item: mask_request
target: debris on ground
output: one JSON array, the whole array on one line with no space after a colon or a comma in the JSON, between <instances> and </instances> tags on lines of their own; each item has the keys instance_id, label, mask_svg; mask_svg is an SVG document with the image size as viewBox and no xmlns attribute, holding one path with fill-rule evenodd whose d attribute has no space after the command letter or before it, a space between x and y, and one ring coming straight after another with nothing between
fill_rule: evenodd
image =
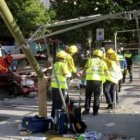
<instances>
[{"instance_id":1,"label":"debris on ground","mask_svg":"<svg viewBox=\"0 0 140 140\"><path fill-rule=\"evenodd\" d=\"M107 127L110 127L115 125L115 123L109 123L105 124Z\"/></svg>"}]
</instances>

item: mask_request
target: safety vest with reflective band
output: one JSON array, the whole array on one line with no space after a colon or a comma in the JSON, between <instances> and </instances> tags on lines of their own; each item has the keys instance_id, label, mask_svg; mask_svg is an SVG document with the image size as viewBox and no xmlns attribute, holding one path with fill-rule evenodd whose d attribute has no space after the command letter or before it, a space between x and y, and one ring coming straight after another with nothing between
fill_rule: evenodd
<instances>
[{"instance_id":1,"label":"safety vest with reflective band","mask_svg":"<svg viewBox=\"0 0 140 140\"><path fill-rule=\"evenodd\" d=\"M104 82L105 80L104 68L104 64L105 62L99 58L92 58L91 60L90 58L86 66L87 67L86 74L86 80L96 80Z\"/></svg>"},{"instance_id":2,"label":"safety vest with reflective band","mask_svg":"<svg viewBox=\"0 0 140 140\"><path fill-rule=\"evenodd\" d=\"M62 62L56 62L54 65L54 70L56 75L58 79L59 85L61 89L67 89L68 88L67 83L65 76L63 76L62 71L62 65L66 65ZM56 88L58 88L58 83L57 85L56 79L54 75L55 74L52 74L51 85L51 87Z\"/></svg>"},{"instance_id":3,"label":"safety vest with reflective band","mask_svg":"<svg viewBox=\"0 0 140 140\"><path fill-rule=\"evenodd\" d=\"M118 55L119 57L119 61L125 61L125 59L123 55Z\"/></svg>"},{"instance_id":4,"label":"safety vest with reflective band","mask_svg":"<svg viewBox=\"0 0 140 140\"><path fill-rule=\"evenodd\" d=\"M129 58L131 58L132 54L130 54L124 53L124 57Z\"/></svg>"},{"instance_id":5,"label":"safety vest with reflective band","mask_svg":"<svg viewBox=\"0 0 140 140\"><path fill-rule=\"evenodd\" d=\"M108 68L108 72L109 71L106 77L106 80L110 81L114 83L118 84L118 82L121 78L122 80L122 75L120 67L115 61L113 61L111 62L111 66L112 67Z\"/></svg>"}]
</instances>

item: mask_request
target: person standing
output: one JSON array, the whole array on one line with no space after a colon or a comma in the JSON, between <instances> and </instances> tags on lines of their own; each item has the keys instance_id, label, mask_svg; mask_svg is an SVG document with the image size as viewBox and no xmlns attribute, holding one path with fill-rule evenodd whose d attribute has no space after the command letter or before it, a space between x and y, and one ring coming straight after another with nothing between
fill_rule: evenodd
<instances>
[{"instance_id":1,"label":"person standing","mask_svg":"<svg viewBox=\"0 0 140 140\"><path fill-rule=\"evenodd\" d=\"M99 105L100 107L100 102L99 98L102 91L102 83L104 82L105 78L105 74L107 70L107 66L105 62L102 60L102 56L103 54L101 50L96 50L94 51L93 52L93 58L88 59L88 60L85 66L85 71L84 69L86 76L86 82L87 82L85 94L85 105L84 107L85 109L82 114L84 115L89 114L90 111L91 97L93 93L94 95L93 112L93 116L98 115Z\"/></svg>"},{"instance_id":2,"label":"person standing","mask_svg":"<svg viewBox=\"0 0 140 140\"><path fill-rule=\"evenodd\" d=\"M76 45L72 45L68 47L66 53L67 51L67 56L65 60L66 60L66 63L68 67L69 72L70 70L71 75L74 74L74 75L78 75L77 72L77 68L76 70L75 63L73 57L78 51L78 49Z\"/></svg>"},{"instance_id":3,"label":"person standing","mask_svg":"<svg viewBox=\"0 0 140 140\"><path fill-rule=\"evenodd\" d=\"M113 109L113 102L115 98L114 99L117 89L118 83L119 81L122 77L119 61L119 59L117 54L111 47L107 52L105 60L108 66L108 71L109 71L107 75L106 76L106 82L104 84L104 92L106 100L106 101L108 105L106 108L107 109Z\"/></svg>"},{"instance_id":4,"label":"person standing","mask_svg":"<svg viewBox=\"0 0 140 140\"><path fill-rule=\"evenodd\" d=\"M133 71L132 73L133 67L133 55L127 50L126 52L125 50L124 56L126 60L127 63L127 71L126 71L123 73L123 83L125 83L126 76L127 74L127 72L128 70L129 74L129 81L132 82L133 82Z\"/></svg>"},{"instance_id":5,"label":"person standing","mask_svg":"<svg viewBox=\"0 0 140 140\"><path fill-rule=\"evenodd\" d=\"M65 101L67 98L67 94L66 90L68 87L67 82L66 80L68 76L69 78L69 72L66 64L65 63L65 59L67 55L65 51L60 51L59 53L58 51L56 58L57 56L57 59L54 65L52 75L51 81L52 95L53 96L52 99L52 110L51 115L53 118L55 114L55 110L57 109L61 109L62 107L62 100L60 94L59 88L60 88L63 94ZM56 76L57 76L58 82L57 84Z\"/></svg>"},{"instance_id":6,"label":"person standing","mask_svg":"<svg viewBox=\"0 0 140 140\"><path fill-rule=\"evenodd\" d=\"M118 54L120 65L122 74L123 76L126 71L127 69L127 64L126 60L124 56L119 49L117 53ZM122 80L124 79L120 79L118 85L118 92L122 91L121 90L121 88Z\"/></svg>"}]
</instances>

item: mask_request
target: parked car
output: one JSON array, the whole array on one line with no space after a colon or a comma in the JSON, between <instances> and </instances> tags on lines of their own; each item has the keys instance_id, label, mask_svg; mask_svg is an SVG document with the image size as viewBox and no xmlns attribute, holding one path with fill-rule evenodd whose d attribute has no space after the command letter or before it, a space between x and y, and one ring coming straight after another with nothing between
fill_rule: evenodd
<instances>
[{"instance_id":1,"label":"parked car","mask_svg":"<svg viewBox=\"0 0 140 140\"><path fill-rule=\"evenodd\" d=\"M4 89L8 90L11 95L22 95L26 96L30 94L37 94L38 88L37 89L38 78L36 73L30 65L27 59L24 54L14 54L16 55L12 55L13 59L13 60L10 66L9 67L9 71L3 74L4 73L0 73L0 88L4 88ZM47 77L48 75L49 77L50 73L49 69L46 68L50 65L48 65L48 62L46 57L39 55L41 56L37 55L39 56L35 56L42 70ZM46 86L49 87L49 80L47 81L46 79Z\"/></svg>"}]
</instances>

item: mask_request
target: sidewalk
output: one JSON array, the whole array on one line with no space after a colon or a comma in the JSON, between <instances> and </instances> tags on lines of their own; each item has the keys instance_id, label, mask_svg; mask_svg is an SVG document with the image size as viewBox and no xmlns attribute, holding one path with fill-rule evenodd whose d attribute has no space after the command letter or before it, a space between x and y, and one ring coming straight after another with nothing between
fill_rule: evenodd
<instances>
[{"instance_id":1,"label":"sidewalk","mask_svg":"<svg viewBox=\"0 0 140 140\"><path fill-rule=\"evenodd\" d=\"M91 114L85 116L81 116L86 123L88 127L87 130L90 131L96 131L96 132L101 134L102 135L101 140L140 140L140 91L140 83L139 74L138 72L134 72L134 82L131 84L126 82L122 87L122 90L119 96L120 97L120 101L116 108L113 110L105 110L106 104L104 98L101 102L101 106L99 111L99 115L93 117L91 111ZM39 137L45 137L45 134L43 133L32 134L28 136L22 136L20 135L20 131L18 130L18 126L23 116L33 116L38 114L38 99L37 97L33 98L21 97L17 97L19 98L8 99L8 98L2 101L0 101L0 140L17 140L25 138L29 138L30 136ZM79 97L79 90L70 90L70 95L76 99L80 98ZM50 115L51 107L50 109L51 101L48 101L48 116ZM82 104L82 108L84 104L84 92L83 90L81 106Z\"/></svg>"}]
</instances>

